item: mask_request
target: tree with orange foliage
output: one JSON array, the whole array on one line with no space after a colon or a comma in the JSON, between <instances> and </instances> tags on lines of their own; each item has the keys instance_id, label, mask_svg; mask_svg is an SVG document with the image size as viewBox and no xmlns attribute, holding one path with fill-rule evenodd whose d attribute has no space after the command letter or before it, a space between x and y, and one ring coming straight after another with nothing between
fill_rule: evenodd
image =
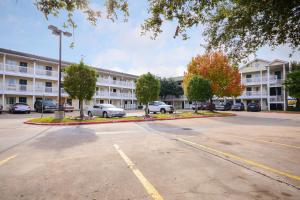
<instances>
[{"instance_id":1,"label":"tree with orange foliage","mask_svg":"<svg viewBox=\"0 0 300 200\"><path fill-rule=\"evenodd\" d=\"M183 82L185 94L186 94L188 82L193 75L199 75L211 82L212 90L214 96L221 97L235 97L240 96L244 88L241 84L241 79L238 68L231 65L227 57L221 52L208 52L203 55L199 55L193 58L191 62L189 63L187 68L187 72L185 72Z\"/></svg>"}]
</instances>

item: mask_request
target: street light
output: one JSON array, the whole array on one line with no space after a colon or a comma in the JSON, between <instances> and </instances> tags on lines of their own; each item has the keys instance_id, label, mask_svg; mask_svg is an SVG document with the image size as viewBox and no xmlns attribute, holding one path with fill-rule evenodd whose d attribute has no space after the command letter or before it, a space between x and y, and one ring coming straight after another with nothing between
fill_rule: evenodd
<instances>
[{"instance_id":1,"label":"street light","mask_svg":"<svg viewBox=\"0 0 300 200\"><path fill-rule=\"evenodd\" d=\"M72 34L66 31L63 31L59 29L56 26L50 25L49 24L48 29L52 31L52 35L53 34L57 36L59 36L59 80L58 84L59 90L58 89L59 106L58 110L61 111L63 111L63 107L61 103L61 48L62 38L62 34L67 37L71 37L72 35Z\"/></svg>"}]
</instances>

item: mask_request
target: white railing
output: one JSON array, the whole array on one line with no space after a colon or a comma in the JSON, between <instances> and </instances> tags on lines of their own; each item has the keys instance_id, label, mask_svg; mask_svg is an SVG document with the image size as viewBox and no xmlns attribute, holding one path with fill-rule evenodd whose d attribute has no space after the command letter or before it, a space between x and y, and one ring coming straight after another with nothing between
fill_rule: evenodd
<instances>
[{"instance_id":1,"label":"white railing","mask_svg":"<svg viewBox=\"0 0 300 200\"><path fill-rule=\"evenodd\" d=\"M58 89L54 87L36 87L35 90L36 93L47 94L58 94Z\"/></svg>"},{"instance_id":2,"label":"white railing","mask_svg":"<svg viewBox=\"0 0 300 200\"><path fill-rule=\"evenodd\" d=\"M95 96L101 97L104 98L112 98L127 99L136 99L136 98L135 94L127 93L117 93L113 92L109 93L108 91L96 91Z\"/></svg>"},{"instance_id":3,"label":"white railing","mask_svg":"<svg viewBox=\"0 0 300 200\"><path fill-rule=\"evenodd\" d=\"M5 71L8 72L18 74L33 74L33 68L31 67L26 67L15 65L5 64Z\"/></svg>"},{"instance_id":4,"label":"white railing","mask_svg":"<svg viewBox=\"0 0 300 200\"><path fill-rule=\"evenodd\" d=\"M247 91L245 92L241 95L242 98L253 97L253 98L255 97L257 98L263 96L267 96L267 92L265 91L260 92L262 91Z\"/></svg>"},{"instance_id":5,"label":"white railing","mask_svg":"<svg viewBox=\"0 0 300 200\"><path fill-rule=\"evenodd\" d=\"M3 72L4 68L2 63L0 63L0 71Z\"/></svg>"},{"instance_id":6,"label":"white railing","mask_svg":"<svg viewBox=\"0 0 300 200\"><path fill-rule=\"evenodd\" d=\"M270 102L283 102L284 100L283 96L270 96Z\"/></svg>"},{"instance_id":7,"label":"white railing","mask_svg":"<svg viewBox=\"0 0 300 200\"><path fill-rule=\"evenodd\" d=\"M16 84L14 85L6 85L5 87L5 91L12 92L20 92L25 93L34 91L33 90L33 89L32 85L24 85L20 84Z\"/></svg>"},{"instance_id":8,"label":"white railing","mask_svg":"<svg viewBox=\"0 0 300 200\"><path fill-rule=\"evenodd\" d=\"M132 81L126 81L114 80L107 78L98 78L97 81L98 84L104 84L108 85L117 86L125 87L134 88L135 86L134 82Z\"/></svg>"},{"instance_id":9,"label":"white railing","mask_svg":"<svg viewBox=\"0 0 300 200\"><path fill-rule=\"evenodd\" d=\"M35 71L36 75L42 76L53 77L58 77L58 72L56 71L50 70L36 69Z\"/></svg>"},{"instance_id":10,"label":"white railing","mask_svg":"<svg viewBox=\"0 0 300 200\"><path fill-rule=\"evenodd\" d=\"M263 83L267 83L268 79L268 77L266 76L264 76L262 77L245 78L242 78L242 84L260 84L261 82ZM277 76L270 75L269 78L270 83L275 82L277 82L278 81Z\"/></svg>"}]
</instances>

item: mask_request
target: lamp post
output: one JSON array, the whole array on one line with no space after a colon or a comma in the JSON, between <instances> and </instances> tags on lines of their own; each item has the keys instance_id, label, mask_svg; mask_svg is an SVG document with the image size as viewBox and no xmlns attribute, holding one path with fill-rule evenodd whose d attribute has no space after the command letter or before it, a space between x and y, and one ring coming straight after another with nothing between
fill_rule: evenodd
<instances>
[{"instance_id":1,"label":"lamp post","mask_svg":"<svg viewBox=\"0 0 300 200\"><path fill-rule=\"evenodd\" d=\"M58 92L58 101L59 106L58 111L58 116L57 114L56 118L63 118L63 105L61 103L61 51L62 39L62 35L67 36L65 37L70 37L73 35L69 32L58 29L56 26L50 25L49 24L48 29L51 30L53 35L59 36L59 69Z\"/></svg>"}]
</instances>

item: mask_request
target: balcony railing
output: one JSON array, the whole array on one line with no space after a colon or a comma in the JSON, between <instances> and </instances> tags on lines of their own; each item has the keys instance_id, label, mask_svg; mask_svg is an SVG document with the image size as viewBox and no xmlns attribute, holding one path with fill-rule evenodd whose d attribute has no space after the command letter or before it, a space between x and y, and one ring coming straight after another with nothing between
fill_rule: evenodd
<instances>
[{"instance_id":1,"label":"balcony railing","mask_svg":"<svg viewBox=\"0 0 300 200\"><path fill-rule=\"evenodd\" d=\"M19 84L9 85L9 84L5 86L5 91L10 92L20 92L24 93L33 92L33 88L32 85L25 85Z\"/></svg>"},{"instance_id":2,"label":"balcony railing","mask_svg":"<svg viewBox=\"0 0 300 200\"><path fill-rule=\"evenodd\" d=\"M35 71L36 75L42 76L53 77L57 77L58 79L58 72L56 71L50 70L36 69Z\"/></svg>"},{"instance_id":3,"label":"balcony railing","mask_svg":"<svg viewBox=\"0 0 300 200\"><path fill-rule=\"evenodd\" d=\"M36 87L35 90L36 93L45 94L43 95L52 94L58 94L58 89L54 87Z\"/></svg>"},{"instance_id":4,"label":"balcony railing","mask_svg":"<svg viewBox=\"0 0 300 200\"><path fill-rule=\"evenodd\" d=\"M113 92L109 93L108 91L96 91L95 96L98 96L104 98L111 98L126 99L136 99L136 95L135 94L127 93L117 93Z\"/></svg>"},{"instance_id":5,"label":"balcony railing","mask_svg":"<svg viewBox=\"0 0 300 200\"><path fill-rule=\"evenodd\" d=\"M5 64L5 71L8 72L16 74L33 74L33 68L31 67L27 67L15 65Z\"/></svg>"},{"instance_id":6,"label":"balcony railing","mask_svg":"<svg viewBox=\"0 0 300 200\"><path fill-rule=\"evenodd\" d=\"M267 83L268 79L268 77L266 76L262 76L264 77L259 77L247 78L243 78L242 80L242 84L246 84L244 85L251 84L260 84L261 82L265 84ZM270 75L269 78L270 83L276 82L278 81L277 76Z\"/></svg>"},{"instance_id":7,"label":"balcony railing","mask_svg":"<svg viewBox=\"0 0 300 200\"><path fill-rule=\"evenodd\" d=\"M98 78L97 81L97 83L107 85L118 86L125 87L134 88L135 86L134 82L132 81L126 81L114 80L107 78Z\"/></svg>"},{"instance_id":8,"label":"balcony railing","mask_svg":"<svg viewBox=\"0 0 300 200\"><path fill-rule=\"evenodd\" d=\"M265 91L260 92L262 91L248 91L244 92L241 96L243 98L258 98L262 97L267 96L267 92Z\"/></svg>"},{"instance_id":9,"label":"balcony railing","mask_svg":"<svg viewBox=\"0 0 300 200\"><path fill-rule=\"evenodd\" d=\"M283 96L277 95L279 96L270 96L270 102L283 102L284 100Z\"/></svg>"}]
</instances>

